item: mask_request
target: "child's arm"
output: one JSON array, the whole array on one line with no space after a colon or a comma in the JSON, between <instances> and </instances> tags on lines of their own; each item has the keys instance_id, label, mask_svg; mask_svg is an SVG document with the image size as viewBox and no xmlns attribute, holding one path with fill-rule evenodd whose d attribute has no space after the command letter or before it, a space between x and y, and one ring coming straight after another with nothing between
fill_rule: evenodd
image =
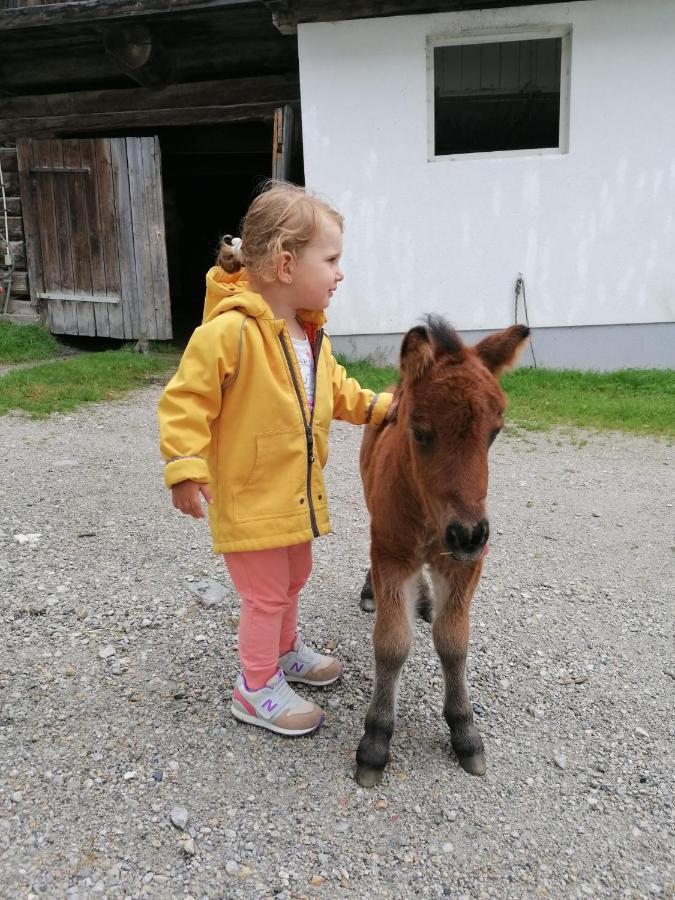
<instances>
[{"instance_id":1,"label":"child's arm","mask_svg":"<svg viewBox=\"0 0 675 900\"><path fill-rule=\"evenodd\" d=\"M334 401L333 418L347 421L356 425L369 424L376 426L381 424L391 403L393 394L386 392L376 393L368 389L362 388L356 380L347 376L346 370L331 356L333 395Z\"/></svg>"},{"instance_id":2,"label":"child's arm","mask_svg":"<svg viewBox=\"0 0 675 900\"><path fill-rule=\"evenodd\" d=\"M211 479L207 459L208 450L211 439L211 423L219 414L222 401L222 385L234 368L234 360L229 360L223 350L225 342L220 331L212 326L203 326L195 331L184 353L178 370L165 389L160 400L158 410L161 452L166 461L164 472L165 483L172 491L174 505L184 513L201 517L200 493L210 502L211 496L207 486Z\"/></svg>"}]
</instances>

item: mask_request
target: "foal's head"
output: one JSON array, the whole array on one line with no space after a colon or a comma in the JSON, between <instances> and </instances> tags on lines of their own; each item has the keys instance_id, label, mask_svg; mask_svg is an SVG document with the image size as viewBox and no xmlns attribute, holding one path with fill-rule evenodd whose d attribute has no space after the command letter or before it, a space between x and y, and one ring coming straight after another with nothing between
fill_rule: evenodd
<instances>
[{"instance_id":1,"label":"foal's head","mask_svg":"<svg viewBox=\"0 0 675 900\"><path fill-rule=\"evenodd\" d=\"M513 326L490 336L471 347L465 346L455 331L440 316L428 316L426 326L413 327L404 338L401 350L401 390L397 416L399 427L404 427L412 461L411 474L431 528L436 531L454 559L472 562L483 555L489 534L485 506L488 482L488 450L504 424L505 398L497 378L513 365L527 341L529 329L523 326Z\"/></svg>"}]
</instances>

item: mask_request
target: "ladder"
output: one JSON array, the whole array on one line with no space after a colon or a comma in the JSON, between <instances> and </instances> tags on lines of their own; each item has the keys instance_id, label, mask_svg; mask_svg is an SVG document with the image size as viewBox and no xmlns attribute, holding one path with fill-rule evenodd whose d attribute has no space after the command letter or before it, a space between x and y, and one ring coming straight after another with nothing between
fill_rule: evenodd
<instances>
[{"instance_id":1,"label":"ladder","mask_svg":"<svg viewBox=\"0 0 675 900\"><path fill-rule=\"evenodd\" d=\"M8 214L6 195L2 165L0 161L0 226L4 223L4 230L0 227L0 303L2 307L2 315L6 314L9 306L12 278L14 267L14 260L9 237Z\"/></svg>"}]
</instances>

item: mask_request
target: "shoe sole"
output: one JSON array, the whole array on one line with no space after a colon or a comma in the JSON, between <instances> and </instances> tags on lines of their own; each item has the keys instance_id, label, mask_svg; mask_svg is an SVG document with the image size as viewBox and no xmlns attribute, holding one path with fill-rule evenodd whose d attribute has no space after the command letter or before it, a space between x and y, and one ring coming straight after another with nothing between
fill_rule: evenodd
<instances>
[{"instance_id":1,"label":"shoe sole","mask_svg":"<svg viewBox=\"0 0 675 900\"><path fill-rule=\"evenodd\" d=\"M317 724L303 730L285 729L259 718L243 712L232 705L231 709L232 715L239 721L266 729L282 736L295 737L303 736L312 733L317 730L322 726L325 717L323 715Z\"/></svg>"},{"instance_id":2,"label":"shoe sole","mask_svg":"<svg viewBox=\"0 0 675 900\"><path fill-rule=\"evenodd\" d=\"M285 678L288 683L292 682L305 684L309 686L320 687L326 686L334 683L340 678L343 673L341 671L339 674L330 679L323 681L310 680L299 676L295 676L285 673Z\"/></svg>"}]
</instances>

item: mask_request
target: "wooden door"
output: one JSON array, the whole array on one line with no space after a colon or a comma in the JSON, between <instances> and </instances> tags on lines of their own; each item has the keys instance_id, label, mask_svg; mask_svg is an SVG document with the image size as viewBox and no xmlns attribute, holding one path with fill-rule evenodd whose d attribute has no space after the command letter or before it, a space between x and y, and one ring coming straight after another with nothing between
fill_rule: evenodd
<instances>
[{"instance_id":1,"label":"wooden door","mask_svg":"<svg viewBox=\"0 0 675 900\"><path fill-rule=\"evenodd\" d=\"M166 255L159 142L157 137L133 138L50 140L19 139L17 145L31 300L46 304L49 328L53 333L133 339L168 339L172 338L168 273Z\"/></svg>"},{"instance_id":2,"label":"wooden door","mask_svg":"<svg viewBox=\"0 0 675 900\"><path fill-rule=\"evenodd\" d=\"M294 120L293 109L289 104L276 109L274 116L272 170L272 177L275 179L290 180L293 143Z\"/></svg>"}]
</instances>

